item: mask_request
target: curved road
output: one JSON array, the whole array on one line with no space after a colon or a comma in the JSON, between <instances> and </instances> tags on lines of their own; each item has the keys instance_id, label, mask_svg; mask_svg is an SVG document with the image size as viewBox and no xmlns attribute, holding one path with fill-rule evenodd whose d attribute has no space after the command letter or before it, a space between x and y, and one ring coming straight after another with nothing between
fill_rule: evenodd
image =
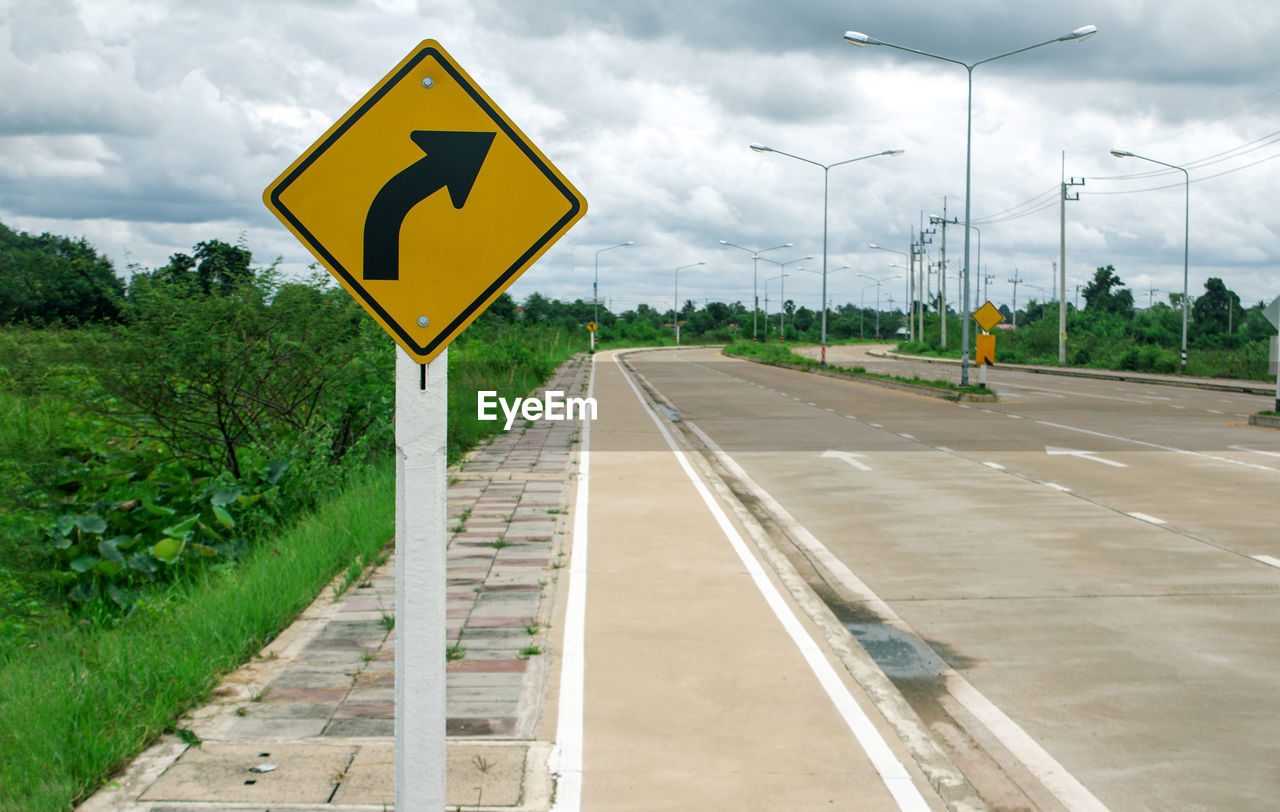
<instances>
[{"instance_id":1,"label":"curved road","mask_svg":"<svg viewBox=\"0 0 1280 812\"><path fill-rule=\"evenodd\" d=\"M1280 698L1275 679L1280 666L1280 433L1247 426L1245 416L1271 404L1264 396L1039 375L996 368L988 377L1001 402L963 405L724 358L711 349L631 353L629 362L679 413L686 434L699 440L750 503L771 516L795 543L794 556L811 563L810 579L913 703L936 737L993 807L1270 809L1280 794ZM832 348L834 363L940 378L946 367L873 359L858 348Z\"/></svg>"}]
</instances>

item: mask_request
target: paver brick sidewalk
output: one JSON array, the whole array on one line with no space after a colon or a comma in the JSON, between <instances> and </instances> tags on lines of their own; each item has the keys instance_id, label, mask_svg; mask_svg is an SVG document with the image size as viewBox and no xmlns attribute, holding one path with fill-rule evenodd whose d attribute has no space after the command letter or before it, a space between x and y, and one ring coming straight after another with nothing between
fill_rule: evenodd
<instances>
[{"instance_id":1,"label":"paver brick sidewalk","mask_svg":"<svg viewBox=\"0 0 1280 812\"><path fill-rule=\"evenodd\" d=\"M216 690L214 702L192 713L187 727L203 741L193 748L168 735L80 808L84 812L178 812L184 810L384 809L394 801L394 556L335 597L337 580L286 630L249 663L226 678ZM451 472L448 494L447 638L450 649L446 687L449 745L449 805L474 805L482 792L484 808L546 809L550 790L544 762L551 743L535 741L535 729L546 700L545 635L551 604L548 595L563 559L561 546L580 424L566 421L537 423L501 434ZM545 388L576 396L585 394L589 359L581 355L560 368ZM249 768L270 764L275 769L252 773Z\"/></svg>"}]
</instances>

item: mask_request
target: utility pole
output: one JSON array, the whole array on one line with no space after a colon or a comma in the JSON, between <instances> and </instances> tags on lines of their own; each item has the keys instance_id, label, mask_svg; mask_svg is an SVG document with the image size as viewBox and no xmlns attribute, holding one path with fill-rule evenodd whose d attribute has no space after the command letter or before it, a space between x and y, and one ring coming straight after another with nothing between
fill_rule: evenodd
<instances>
[{"instance_id":1,"label":"utility pole","mask_svg":"<svg viewBox=\"0 0 1280 812\"><path fill-rule=\"evenodd\" d=\"M1013 328L1016 328L1017 301L1017 286L1022 280L1019 276L1017 268L1015 271L1014 277L1008 280L1009 282L1013 283L1013 297L1012 320L1012 324Z\"/></svg>"},{"instance_id":2,"label":"utility pole","mask_svg":"<svg viewBox=\"0 0 1280 812\"><path fill-rule=\"evenodd\" d=\"M1148 307L1149 311L1153 306L1154 293L1161 292L1159 289L1155 289L1154 287L1149 287L1149 302ZM1079 287L1077 284L1077 292Z\"/></svg>"},{"instance_id":3,"label":"utility pole","mask_svg":"<svg viewBox=\"0 0 1280 812\"><path fill-rule=\"evenodd\" d=\"M984 301L989 301L988 288L988 283L996 278L995 276L988 273L984 273L983 278L983 295Z\"/></svg>"},{"instance_id":4,"label":"utility pole","mask_svg":"<svg viewBox=\"0 0 1280 812\"><path fill-rule=\"evenodd\" d=\"M943 350L947 345L947 329L946 266L946 225L951 224L959 224L958 219L949 221L946 217L947 207L947 200L944 196L944 213L942 217L930 216L929 220L930 224L942 226L941 253L939 276L940 281L939 294L941 303L940 310L940 345Z\"/></svg>"},{"instance_id":5,"label":"utility pole","mask_svg":"<svg viewBox=\"0 0 1280 812\"><path fill-rule=\"evenodd\" d=\"M915 248L915 230L914 225L911 229L911 238L909 243L907 284L908 290L905 305L908 335L908 341L914 340L914 320L912 310L914 300L915 278L915 263L916 259Z\"/></svg>"},{"instance_id":6,"label":"utility pole","mask_svg":"<svg viewBox=\"0 0 1280 812\"><path fill-rule=\"evenodd\" d=\"M1065 203L1070 200L1079 201L1079 193L1071 194L1069 188L1075 186L1083 186L1085 182L1084 178L1073 178L1067 179L1065 175L1065 151L1062 151L1062 175L1060 205L1060 253L1059 276L1059 327L1058 362L1061 367L1066 365L1066 306L1065 299L1066 277L1065 238Z\"/></svg>"},{"instance_id":7,"label":"utility pole","mask_svg":"<svg viewBox=\"0 0 1280 812\"><path fill-rule=\"evenodd\" d=\"M936 234L936 229L924 229L924 214L922 210L920 214L921 220L919 247L920 258L919 269L921 277L919 299L919 324L918 337L921 342L925 342L925 311L928 298L928 268L926 246L933 243L932 235Z\"/></svg>"}]
</instances>

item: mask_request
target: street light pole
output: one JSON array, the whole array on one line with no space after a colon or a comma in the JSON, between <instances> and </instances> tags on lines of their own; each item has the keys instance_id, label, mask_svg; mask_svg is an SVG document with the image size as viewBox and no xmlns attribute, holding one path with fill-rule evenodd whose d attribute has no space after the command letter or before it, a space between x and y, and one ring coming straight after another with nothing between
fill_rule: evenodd
<instances>
[{"instance_id":1,"label":"street light pole","mask_svg":"<svg viewBox=\"0 0 1280 812\"><path fill-rule=\"evenodd\" d=\"M603 252L617 248L633 246L635 241L627 241L627 242L600 249L595 252L595 272L593 280L593 322L598 326L598 303L599 299L598 294L598 277L599 255ZM596 334L596 330L590 331L590 352L595 353Z\"/></svg>"},{"instance_id":2,"label":"street light pole","mask_svg":"<svg viewBox=\"0 0 1280 812\"><path fill-rule=\"evenodd\" d=\"M1189 292L1188 287L1189 249L1189 171L1184 167L1121 150L1111 150L1112 155L1119 158L1136 158L1182 171L1185 179L1184 220L1184 285L1182 305L1181 368L1182 373L1186 374L1187 359L1188 313Z\"/></svg>"},{"instance_id":3,"label":"street light pole","mask_svg":"<svg viewBox=\"0 0 1280 812\"><path fill-rule=\"evenodd\" d=\"M913 257L907 253L883 247L875 243L870 243L868 247L873 249L886 251L904 256L907 260L910 267L907 268L907 297L906 301L910 302L910 290L911 284L914 280L914 264ZM912 319L908 317L909 332L908 339L913 338L910 334L914 332L912 325Z\"/></svg>"},{"instance_id":4,"label":"street light pole","mask_svg":"<svg viewBox=\"0 0 1280 812\"><path fill-rule=\"evenodd\" d=\"M964 286L962 324L961 384L968 385L969 348L970 276L969 252L971 217L971 154L972 132L972 78L974 68L980 65L1047 45L1064 41L1080 41L1096 33L1096 25L1087 25L1078 28L1066 35L971 63L966 63L939 55L881 41L861 32L847 31L844 36L845 40L854 46L880 45L965 67L968 74L968 95L966 137L965 211Z\"/></svg>"},{"instance_id":5,"label":"street light pole","mask_svg":"<svg viewBox=\"0 0 1280 812\"><path fill-rule=\"evenodd\" d=\"M752 249L731 243L725 240L719 240L720 245L737 248L751 253L753 260L753 342L757 341L757 317L759 309L758 278L758 262L761 253L790 247L794 244L789 242L781 245L762 249Z\"/></svg>"},{"instance_id":6,"label":"street light pole","mask_svg":"<svg viewBox=\"0 0 1280 812\"><path fill-rule=\"evenodd\" d=\"M876 310L876 335L877 341L880 337L879 332L879 320L880 286L882 282L893 279L900 278L901 275L896 275L880 278L873 277L862 273L857 273L854 275L871 280L877 289Z\"/></svg>"},{"instance_id":7,"label":"street light pole","mask_svg":"<svg viewBox=\"0 0 1280 812\"><path fill-rule=\"evenodd\" d=\"M785 262L781 262L765 257L760 257L765 261L779 266L780 270L785 271L786 266L799 262L809 260L815 258L812 254ZM785 326L785 311L783 308L780 312L780 341L785 341L785 334L783 330ZM780 284L780 300L785 303L785 281ZM767 319L767 308L766 310L766 321ZM784 274L786 277L790 274Z\"/></svg>"},{"instance_id":8,"label":"street light pole","mask_svg":"<svg viewBox=\"0 0 1280 812\"><path fill-rule=\"evenodd\" d=\"M768 318L767 310L768 296L768 284L773 281L781 280L790 275L784 272L777 276L765 280L764 289L765 287L765 310L766 334L765 338L767 344Z\"/></svg>"},{"instance_id":9,"label":"street light pole","mask_svg":"<svg viewBox=\"0 0 1280 812\"><path fill-rule=\"evenodd\" d=\"M673 316L675 336L675 344L678 346L680 342L680 329L679 314L680 308L678 302L678 276L680 271L690 268L705 265L705 261L701 261L676 268L674 273L675 277L675 284L673 310Z\"/></svg>"},{"instance_id":10,"label":"street light pole","mask_svg":"<svg viewBox=\"0 0 1280 812\"><path fill-rule=\"evenodd\" d=\"M749 146L754 151L775 153L796 159L822 168L824 172L823 256L823 274L822 293L824 305L821 322L821 364L826 365L827 325L825 302L827 295L826 275L827 271L829 176L830 168L879 156L894 156L903 154L904 150L900 149L887 150L829 164L823 164L816 161L759 144L754 143Z\"/></svg>"}]
</instances>

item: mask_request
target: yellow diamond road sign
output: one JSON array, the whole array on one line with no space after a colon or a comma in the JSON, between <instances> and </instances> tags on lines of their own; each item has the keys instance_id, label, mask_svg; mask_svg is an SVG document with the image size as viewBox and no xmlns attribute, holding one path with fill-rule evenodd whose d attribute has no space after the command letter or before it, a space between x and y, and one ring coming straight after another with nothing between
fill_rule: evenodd
<instances>
[{"instance_id":1,"label":"yellow diamond road sign","mask_svg":"<svg viewBox=\"0 0 1280 812\"><path fill-rule=\"evenodd\" d=\"M435 41L423 41L264 191L265 204L416 361L428 363L586 212L586 200Z\"/></svg>"},{"instance_id":2,"label":"yellow diamond road sign","mask_svg":"<svg viewBox=\"0 0 1280 812\"><path fill-rule=\"evenodd\" d=\"M988 332L1003 320L1003 317L999 310L988 300L985 304L972 314L972 318L976 321L984 332Z\"/></svg>"}]
</instances>

